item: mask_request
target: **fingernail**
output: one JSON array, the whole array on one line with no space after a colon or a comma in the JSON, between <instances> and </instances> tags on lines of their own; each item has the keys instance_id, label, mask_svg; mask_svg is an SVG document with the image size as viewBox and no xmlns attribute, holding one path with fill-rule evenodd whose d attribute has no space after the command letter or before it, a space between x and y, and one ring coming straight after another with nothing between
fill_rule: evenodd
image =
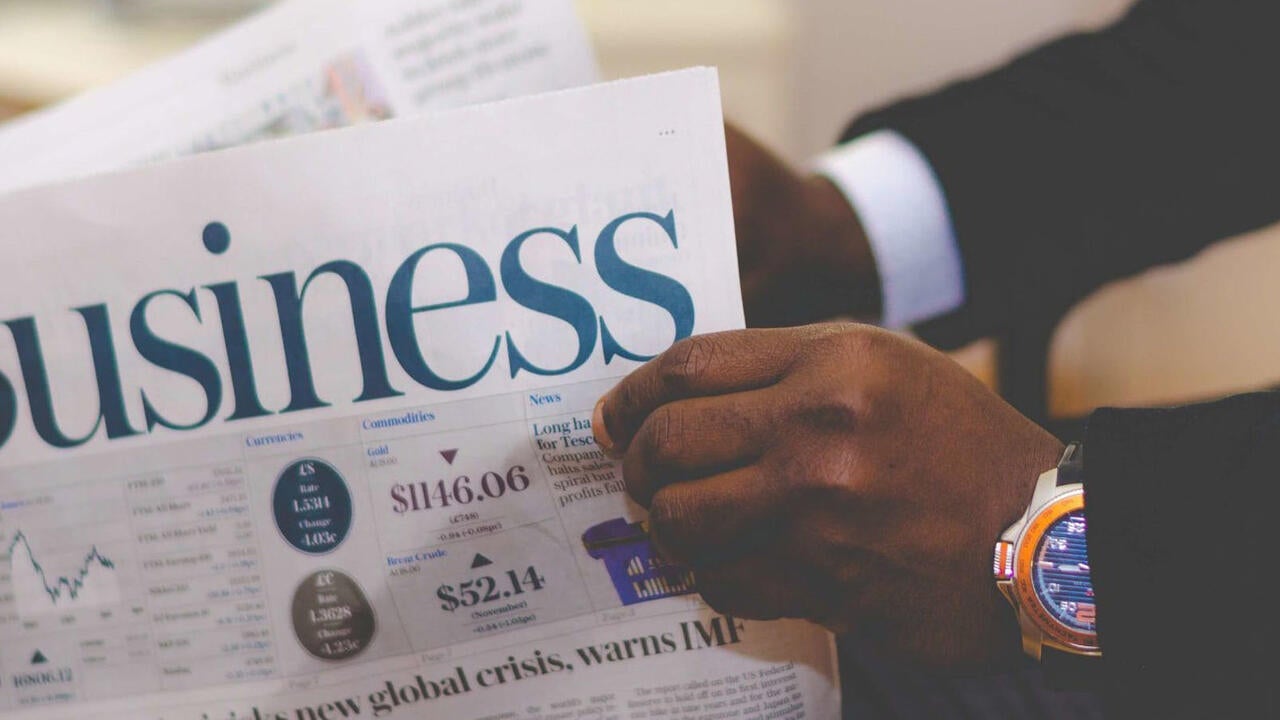
<instances>
[{"instance_id":1,"label":"fingernail","mask_svg":"<svg viewBox=\"0 0 1280 720\"><path fill-rule=\"evenodd\" d=\"M615 444L607 428L604 418L603 408L606 397L601 397L597 402L594 408L592 418L592 429L597 444L606 455L612 458L618 458Z\"/></svg>"}]
</instances>

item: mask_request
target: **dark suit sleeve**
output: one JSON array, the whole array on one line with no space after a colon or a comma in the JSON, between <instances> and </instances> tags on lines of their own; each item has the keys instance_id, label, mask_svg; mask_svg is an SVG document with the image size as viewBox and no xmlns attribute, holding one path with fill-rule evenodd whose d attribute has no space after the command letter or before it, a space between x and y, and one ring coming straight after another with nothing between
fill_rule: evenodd
<instances>
[{"instance_id":1,"label":"dark suit sleeve","mask_svg":"<svg viewBox=\"0 0 1280 720\"><path fill-rule=\"evenodd\" d=\"M869 114L850 126L846 139L880 128L894 129L915 143L930 161L944 189L963 257L967 298L963 309L917 328L927 340L949 347L995 333L1022 320L1053 318L1101 284L1161 263L1184 259L1214 241L1280 220L1280 3L1273 0L1145 0L1118 23L1100 32L1071 36L1035 50L993 73Z\"/></svg>"},{"instance_id":2,"label":"dark suit sleeve","mask_svg":"<svg viewBox=\"0 0 1280 720\"><path fill-rule=\"evenodd\" d=\"M1280 498L1280 395L1273 393L1240 396L1208 405L1168 410L1100 410L1091 417L1083 452L1089 551L1098 604L1099 631L1115 717L1280 717L1280 660L1280 597L1276 593L1280 548L1277 508Z\"/></svg>"}]
</instances>

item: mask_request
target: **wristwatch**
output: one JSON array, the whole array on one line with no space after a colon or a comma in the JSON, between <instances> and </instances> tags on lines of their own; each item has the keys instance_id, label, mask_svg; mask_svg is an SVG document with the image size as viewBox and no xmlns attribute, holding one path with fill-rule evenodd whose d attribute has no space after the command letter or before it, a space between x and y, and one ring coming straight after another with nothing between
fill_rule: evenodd
<instances>
[{"instance_id":1,"label":"wristwatch","mask_svg":"<svg viewBox=\"0 0 1280 720\"><path fill-rule=\"evenodd\" d=\"M1042 662L1047 677L1063 687L1086 686L1102 655L1097 635L1095 598L1088 555L1083 479L1083 447L1077 442L1068 446L1057 468L1041 474L1026 514L1005 531L996 544L993 568L997 586L1014 607L1021 629L1024 652Z\"/></svg>"}]
</instances>

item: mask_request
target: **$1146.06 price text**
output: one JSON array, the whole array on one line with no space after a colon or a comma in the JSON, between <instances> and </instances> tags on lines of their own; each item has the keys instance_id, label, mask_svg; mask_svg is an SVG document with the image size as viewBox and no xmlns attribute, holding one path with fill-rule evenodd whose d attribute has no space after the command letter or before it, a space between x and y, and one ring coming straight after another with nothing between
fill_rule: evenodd
<instances>
[{"instance_id":1,"label":"$1146.06 price text","mask_svg":"<svg viewBox=\"0 0 1280 720\"><path fill-rule=\"evenodd\" d=\"M531 480L523 465L515 465L503 472L487 471L477 479L464 475L451 480L423 481L407 484L397 484L391 487L390 492L394 512L401 514L457 506L464 506L525 491L530 487Z\"/></svg>"}]
</instances>

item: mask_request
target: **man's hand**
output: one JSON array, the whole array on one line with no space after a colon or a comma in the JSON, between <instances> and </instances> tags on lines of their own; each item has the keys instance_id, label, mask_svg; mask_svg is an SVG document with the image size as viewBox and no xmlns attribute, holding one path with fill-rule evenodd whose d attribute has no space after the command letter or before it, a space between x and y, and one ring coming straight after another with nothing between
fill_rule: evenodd
<instances>
[{"instance_id":1,"label":"man's hand","mask_svg":"<svg viewBox=\"0 0 1280 720\"><path fill-rule=\"evenodd\" d=\"M950 359L920 343L860 324L829 324L785 330L749 330L686 339L632 374L600 401L593 423L598 443L609 453L623 456L623 471L629 494L649 510L653 539L663 555L694 567L704 599L716 610L747 618L804 617L837 631L862 631L895 653L924 662L953 667L986 663L1018 653L1016 621L992 582L992 558L996 537L1026 510L1038 474L1055 466L1064 446L1009 406Z\"/></svg>"},{"instance_id":2,"label":"man's hand","mask_svg":"<svg viewBox=\"0 0 1280 720\"><path fill-rule=\"evenodd\" d=\"M881 310L880 285L870 247L855 213L838 188L825 178L800 176L773 155L731 125L726 127L727 143L741 276L748 324L755 326L791 326L846 315L867 319L879 318Z\"/></svg>"}]
</instances>

